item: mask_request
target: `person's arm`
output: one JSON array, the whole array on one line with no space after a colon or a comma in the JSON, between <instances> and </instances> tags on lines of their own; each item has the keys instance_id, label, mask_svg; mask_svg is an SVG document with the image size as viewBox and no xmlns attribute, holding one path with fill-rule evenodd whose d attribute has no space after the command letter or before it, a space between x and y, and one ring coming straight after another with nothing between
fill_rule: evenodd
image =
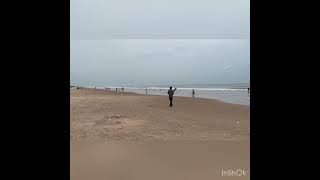
<instances>
[{"instance_id":1,"label":"person's arm","mask_svg":"<svg viewBox=\"0 0 320 180\"><path fill-rule=\"evenodd\" d=\"M177 88L175 88L174 92L175 92Z\"/></svg>"}]
</instances>

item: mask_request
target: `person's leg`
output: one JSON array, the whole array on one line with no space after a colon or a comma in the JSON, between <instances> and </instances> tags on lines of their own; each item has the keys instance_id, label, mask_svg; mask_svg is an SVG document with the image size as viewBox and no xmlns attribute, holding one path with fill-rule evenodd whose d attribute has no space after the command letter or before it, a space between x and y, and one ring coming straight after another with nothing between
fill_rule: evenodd
<instances>
[{"instance_id":1,"label":"person's leg","mask_svg":"<svg viewBox=\"0 0 320 180\"><path fill-rule=\"evenodd\" d=\"M172 106L172 97L169 97L170 102L170 106Z\"/></svg>"}]
</instances>

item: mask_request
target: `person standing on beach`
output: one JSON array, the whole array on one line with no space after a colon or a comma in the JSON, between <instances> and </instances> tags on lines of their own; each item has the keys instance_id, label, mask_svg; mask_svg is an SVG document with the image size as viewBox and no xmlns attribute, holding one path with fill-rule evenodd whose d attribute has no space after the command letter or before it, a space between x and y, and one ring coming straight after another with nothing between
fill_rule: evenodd
<instances>
[{"instance_id":1,"label":"person standing on beach","mask_svg":"<svg viewBox=\"0 0 320 180\"><path fill-rule=\"evenodd\" d=\"M147 94L147 88L145 90L146 92L146 96Z\"/></svg>"},{"instance_id":2,"label":"person standing on beach","mask_svg":"<svg viewBox=\"0 0 320 180\"><path fill-rule=\"evenodd\" d=\"M195 98L195 91L196 90L192 89L192 97Z\"/></svg>"},{"instance_id":3,"label":"person standing on beach","mask_svg":"<svg viewBox=\"0 0 320 180\"><path fill-rule=\"evenodd\" d=\"M176 91L176 87L173 91L171 86L170 85L170 89L168 91L169 98L170 102L170 106L171 108L173 104L172 103L174 92Z\"/></svg>"}]
</instances>

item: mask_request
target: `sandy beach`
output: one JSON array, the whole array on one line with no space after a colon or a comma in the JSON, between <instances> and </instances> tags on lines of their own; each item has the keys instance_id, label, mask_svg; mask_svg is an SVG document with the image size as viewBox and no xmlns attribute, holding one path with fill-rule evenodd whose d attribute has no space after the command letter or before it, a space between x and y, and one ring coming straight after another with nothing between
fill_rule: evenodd
<instances>
[{"instance_id":1,"label":"sandy beach","mask_svg":"<svg viewBox=\"0 0 320 180\"><path fill-rule=\"evenodd\" d=\"M250 179L250 133L250 107L246 106L226 103L216 100L182 97L174 97L173 102L174 106L170 109L168 97L109 91L89 89L71 89L70 93L71 157L71 180L86 179L171 179L243 179ZM222 171L243 169L248 174L239 176L223 176Z\"/></svg>"}]
</instances>

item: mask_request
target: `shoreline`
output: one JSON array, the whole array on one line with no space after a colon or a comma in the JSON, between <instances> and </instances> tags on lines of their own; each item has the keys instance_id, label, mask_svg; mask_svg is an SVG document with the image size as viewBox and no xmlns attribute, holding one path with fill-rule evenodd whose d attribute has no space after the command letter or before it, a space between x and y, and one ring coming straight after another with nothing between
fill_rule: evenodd
<instances>
[{"instance_id":1,"label":"shoreline","mask_svg":"<svg viewBox=\"0 0 320 180\"><path fill-rule=\"evenodd\" d=\"M158 96L165 97L168 95L154 94L150 94L146 95L142 93L126 91L125 92L119 91L117 92L116 90L112 89L108 90L104 89L100 89L88 88L79 87L73 86L75 87L70 88L70 92L72 90L92 90L104 92L112 92L120 94L120 93L130 95L147 96ZM174 94L174 98L185 98L198 99L211 100L218 101L222 103L225 103L234 105L238 105L243 106L250 107L250 103L248 104L235 103L224 101L220 99L213 98L201 97L195 97L195 98L187 96L175 95ZM78 88L80 89L77 89Z\"/></svg>"}]
</instances>

